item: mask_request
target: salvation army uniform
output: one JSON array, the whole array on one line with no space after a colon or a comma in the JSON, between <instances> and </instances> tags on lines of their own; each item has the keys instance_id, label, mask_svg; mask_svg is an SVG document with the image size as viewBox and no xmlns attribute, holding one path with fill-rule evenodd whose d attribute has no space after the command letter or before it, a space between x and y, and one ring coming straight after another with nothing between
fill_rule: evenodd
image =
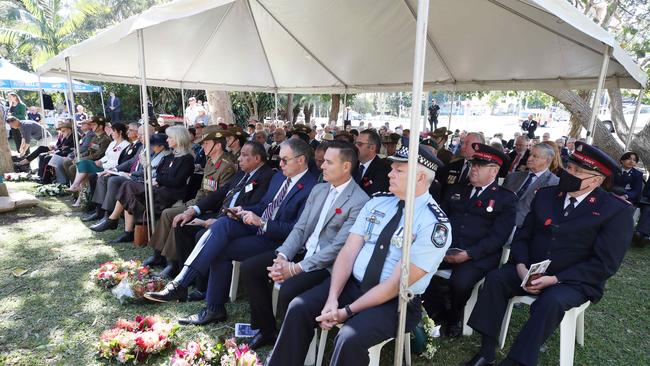
<instances>
[{"instance_id":1,"label":"salvation army uniform","mask_svg":"<svg viewBox=\"0 0 650 366\"><path fill-rule=\"evenodd\" d=\"M376 285L388 279L401 259L404 229L403 202L391 193L377 193L363 207L350 231L351 235L358 235L364 238L364 244L355 259L349 279L338 300L339 308L350 304ZM451 242L451 227L444 213L427 192L415 198L414 206L413 239L409 262L426 271L426 275L413 284L409 289L417 296L407 304L406 331L412 330L421 318L421 303L419 295L424 292ZM336 338L331 365L368 365L368 348L394 336L397 325L398 296L382 304L362 311L347 319ZM324 282L295 298L290 304L272 354L267 366L283 366L302 365L317 324L315 320L322 310L328 296L331 278L327 278ZM408 158L408 149L405 145L395 154L401 159ZM376 255L376 246L381 250L388 246L383 258ZM439 166L440 161L431 154L425 158ZM389 231L382 233L387 226Z\"/></svg>"},{"instance_id":2,"label":"salvation army uniform","mask_svg":"<svg viewBox=\"0 0 650 366\"><path fill-rule=\"evenodd\" d=\"M470 259L462 263L453 264L442 261L440 269L452 269L452 274L449 280L434 278L423 297L425 309L432 318L442 319L450 327L445 329L451 337L459 336L461 331L460 322L463 309L476 283L482 279L489 271L498 268L503 246L514 228L516 213L516 195L507 189L499 186L496 180L484 188L471 185L456 185L449 187L441 204L443 210L449 218L454 235L451 247L466 250ZM487 145L481 144L473 144L475 153L472 159L472 164L496 164L507 169L508 161L504 153ZM450 309L445 309L448 302L452 303ZM448 286L451 291L444 291Z\"/></svg>"},{"instance_id":3,"label":"salvation army uniform","mask_svg":"<svg viewBox=\"0 0 650 366\"><path fill-rule=\"evenodd\" d=\"M517 337L508 355L509 360L525 365L536 365L540 347L561 322L565 311L589 301L595 303L602 297L606 280L616 273L630 244L633 230L633 208L629 203L599 187L581 197L575 198L563 190L568 190L575 177L567 172L560 177L560 185L539 189L522 227L518 230L512 245L511 262L488 274L468 324L483 335L483 349L466 365L487 365L491 355L482 354L495 347L508 301L513 296L526 295L515 267L519 262L527 266L548 259L552 261L545 274L557 277L558 283L543 289L530 309L530 316ZM575 150L568 162L610 177L619 165L599 149L577 141Z\"/></svg>"},{"instance_id":4,"label":"salvation army uniform","mask_svg":"<svg viewBox=\"0 0 650 366\"><path fill-rule=\"evenodd\" d=\"M623 190L628 201L633 204L636 204L640 198L643 187L643 173L634 168L628 170L622 169L617 170L613 180L613 185Z\"/></svg>"}]
</instances>

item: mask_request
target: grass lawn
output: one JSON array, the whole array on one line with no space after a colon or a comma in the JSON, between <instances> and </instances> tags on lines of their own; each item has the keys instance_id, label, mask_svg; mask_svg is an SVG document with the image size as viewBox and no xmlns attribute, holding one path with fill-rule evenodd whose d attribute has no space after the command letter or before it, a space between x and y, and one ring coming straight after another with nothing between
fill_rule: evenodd
<instances>
[{"instance_id":1,"label":"grass lawn","mask_svg":"<svg viewBox=\"0 0 650 366\"><path fill-rule=\"evenodd\" d=\"M91 365L108 363L96 358L95 347L99 334L111 326L117 318L156 314L171 319L197 312L202 306L197 303L169 304L134 304L122 305L108 292L95 285L89 274L100 263L114 259L143 259L150 255L150 249L135 248L132 244L107 245L106 242L119 234L118 230L105 233L93 233L79 219L81 213L71 209L69 198L45 198L39 207L0 214L0 365ZM600 303L590 306L586 313L585 348L576 348L575 365L650 365L650 274L650 247L631 248L619 273L608 282L605 297ZM415 365L455 365L471 357L479 344L479 337L475 335L453 340L441 339L438 352L432 361L413 356ZM228 323L203 327L181 327L179 334L183 344L201 334L211 337L232 335L234 322L248 322L248 307L242 287L237 303L227 305L230 318ZM540 359L540 365L557 365L559 358L559 337L557 331L545 346ZM514 311L506 349L511 344L527 313L527 306ZM389 343L382 354L382 364L392 364L393 343ZM170 353L149 360L151 365L166 365ZM35 183L8 183L14 188L33 191ZM19 267L28 271L20 277L14 277L11 272ZM264 358L271 349L267 348L261 352Z\"/></svg>"}]
</instances>

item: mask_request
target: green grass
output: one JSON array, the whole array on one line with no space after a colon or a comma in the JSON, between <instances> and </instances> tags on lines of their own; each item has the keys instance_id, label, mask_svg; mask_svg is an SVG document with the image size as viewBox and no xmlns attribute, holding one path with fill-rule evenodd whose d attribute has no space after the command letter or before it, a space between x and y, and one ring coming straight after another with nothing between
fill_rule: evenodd
<instances>
[{"instance_id":1,"label":"green grass","mask_svg":"<svg viewBox=\"0 0 650 366\"><path fill-rule=\"evenodd\" d=\"M100 263L113 259L143 259L150 254L150 248L135 248L131 243L110 246L105 243L119 234L118 230L105 233L93 233L79 219L80 213L70 208L69 198L46 198L39 207L0 214L0 365L85 365L108 364L95 356L95 345L100 333L111 326L117 318L157 314L172 320L199 311L201 303L169 304L120 304L111 294L95 285L90 278L90 273ZM575 365L650 365L649 309L650 291L650 247L630 249L619 273L608 282L605 296L601 302L589 307L586 314L585 348L576 346ZM215 337L232 335L234 322L249 322L245 290L241 288L238 302L227 305L230 319L228 323L203 327L182 327L179 333L181 343L199 336ZM413 356L414 365L456 365L472 356L479 344L479 337L475 335L453 340L441 339L438 352L432 361ZM540 365L557 365L559 358L559 338L557 330L545 346L540 358ZM514 311L506 351L527 315L527 306ZM382 364L391 364L394 345L390 343L384 348ZM14 188L33 191L37 185L31 183L8 183ZM167 356L150 359L150 365L167 365ZM27 273L17 279L10 273L17 268L28 269ZM267 348L261 352L264 358L271 349ZM499 352L499 359L506 354Z\"/></svg>"}]
</instances>

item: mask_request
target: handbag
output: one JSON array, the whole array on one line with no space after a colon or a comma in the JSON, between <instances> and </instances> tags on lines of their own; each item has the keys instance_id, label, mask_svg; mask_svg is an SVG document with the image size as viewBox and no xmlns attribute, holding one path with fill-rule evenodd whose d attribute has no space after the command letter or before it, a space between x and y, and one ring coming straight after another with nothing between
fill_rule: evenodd
<instances>
[{"instance_id":1,"label":"handbag","mask_svg":"<svg viewBox=\"0 0 650 366\"><path fill-rule=\"evenodd\" d=\"M134 245L138 247L143 247L147 245L149 240L148 231L148 227L145 222L145 224L136 224L134 230Z\"/></svg>"}]
</instances>

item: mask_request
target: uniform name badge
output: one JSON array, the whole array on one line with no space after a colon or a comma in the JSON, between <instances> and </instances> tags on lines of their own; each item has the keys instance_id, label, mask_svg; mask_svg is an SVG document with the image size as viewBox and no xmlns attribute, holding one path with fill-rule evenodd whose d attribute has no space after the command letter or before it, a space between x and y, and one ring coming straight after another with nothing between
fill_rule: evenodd
<instances>
[{"instance_id":1,"label":"uniform name badge","mask_svg":"<svg viewBox=\"0 0 650 366\"><path fill-rule=\"evenodd\" d=\"M251 183L245 186L245 193L248 193L253 190L253 184Z\"/></svg>"}]
</instances>

